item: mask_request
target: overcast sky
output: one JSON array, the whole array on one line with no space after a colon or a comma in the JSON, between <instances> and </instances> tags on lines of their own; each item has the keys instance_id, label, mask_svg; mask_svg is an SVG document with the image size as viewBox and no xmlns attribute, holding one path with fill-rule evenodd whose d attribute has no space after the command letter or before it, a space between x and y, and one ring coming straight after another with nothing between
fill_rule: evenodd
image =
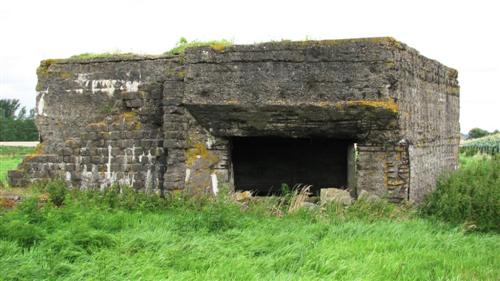
<instances>
[{"instance_id":1,"label":"overcast sky","mask_svg":"<svg viewBox=\"0 0 500 281\"><path fill-rule=\"evenodd\" d=\"M301 40L306 38L327 39L385 36L391 36L417 49L423 55L441 62L458 70L461 89L461 131L466 132L473 127L479 127L489 130L500 129L500 64L500 8L496 1L380 1L290 1L253 0L241 1L223 1L219 0L203 1L178 0L174 1L113 1L99 0L51 1L3 0L0 4L0 98L18 98L28 109L35 106L36 69L40 60L47 58L62 58L85 52L107 52L117 50L128 52L159 54L173 47L180 37L185 37L189 40L232 39L235 43L242 44L284 39Z\"/></svg>"}]
</instances>

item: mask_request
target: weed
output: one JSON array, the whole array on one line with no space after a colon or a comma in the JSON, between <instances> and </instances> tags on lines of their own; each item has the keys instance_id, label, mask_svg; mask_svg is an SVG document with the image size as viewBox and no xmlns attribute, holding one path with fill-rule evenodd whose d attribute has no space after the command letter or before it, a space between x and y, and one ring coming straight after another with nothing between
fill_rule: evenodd
<instances>
[{"instance_id":1,"label":"weed","mask_svg":"<svg viewBox=\"0 0 500 281\"><path fill-rule=\"evenodd\" d=\"M500 156L495 156L491 157L478 155L465 161L459 170L449 175L444 176L438 181L436 190L427 196L424 202L421 206L420 211L423 215L434 217L457 224L464 224L469 229L500 232Z\"/></svg>"},{"instance_id":2,"label":"weed","mask_svg":"<svg viewBox=\"0 0 500 281\"><path fill-rule=\"evenodd\" d=\"M177 43L175 47L164 53L170 55L174 55L183 54L187 48L195 47L208 46L215 50L219 52L223 51L226 46L229 46L233 44L233 42L225 39L208 41L198 41L196 40L192 41L188 41L185 37L181 37L179 41Z\"/></svg>"},{"instance_id":3,"label":"weed","mask_svg":"<svg viewBox=\"0 0 500 281\"><path fill-rule=\"evenodd\" d=\"M84 53L72 56L68 59L73 60L81 60L100 59L132 59L130 58L140 57L140 55L132 53L124 53L118 50L115 50L117 51L102 53Z\"/></svg>"},{"instance_id":4,"label":"weed","mask_svg":"<svg viewBox=\"0 0 500 281\"><path fill-rule=\"evenodd\" d=\"M57 181L52 181L47 184L45 188L49 194L49 198L50 200L54 205L59 207L63 205L67 192L67 187L64 181L60 180L55 180Z\"/></svg>"}]
</instances>

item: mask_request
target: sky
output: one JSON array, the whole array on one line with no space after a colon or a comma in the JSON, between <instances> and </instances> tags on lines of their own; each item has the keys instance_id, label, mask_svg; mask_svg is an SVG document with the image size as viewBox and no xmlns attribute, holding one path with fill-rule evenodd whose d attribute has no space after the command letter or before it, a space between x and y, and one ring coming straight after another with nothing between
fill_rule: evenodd
<instances>
[{"instance_id":1,"label":"sky","mask_svg":"<svg viewBox=\"0 0 500 281\"><path fill-rule=\"evenodd\" d=\"M42 59L53 58L64 58L78 53L119 51L152 54L159 54L173 47L180 37L195 40L229 39L238 44L248 44L273 40L331 39L391 36L418 50L421 54L458 70L460 87L460 113L461 131L465 133L475 126L491 131L500 128L500 89L497 85L500 79L500 15L500 1L440 1L436 0L402 1L379 0L375 1L292 1L253 0L241 1L213 0L209 1L179 0L173 1L85 0L45 1L3 0L0 4L0 98L18 98L28 109L35 106L36 69Z\"/></svg>"}]
</instances>

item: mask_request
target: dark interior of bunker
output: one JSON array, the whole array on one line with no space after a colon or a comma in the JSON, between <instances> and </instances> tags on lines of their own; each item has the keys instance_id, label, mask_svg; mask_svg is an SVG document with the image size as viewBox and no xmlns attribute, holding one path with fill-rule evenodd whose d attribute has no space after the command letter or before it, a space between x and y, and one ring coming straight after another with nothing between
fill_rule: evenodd
<instances>
[{"instance_id":1,"label":"dark interior of bunker","mask_svg":"<svg viewBox=\"0 0 500 281\"><path fill-rule=\"evenodd\" d=\"M232 157L235 187L238 190L251 190L257 195L263 196L282 193L282 184L286 184L290 187L297 185L312 185L311 191L314 195L318 195L321 188L333 187L346 188L347 184L347 155L349 141L324 138L288 138L266 137L234 137L232 141Z\"/></svg>"}]
</instances>

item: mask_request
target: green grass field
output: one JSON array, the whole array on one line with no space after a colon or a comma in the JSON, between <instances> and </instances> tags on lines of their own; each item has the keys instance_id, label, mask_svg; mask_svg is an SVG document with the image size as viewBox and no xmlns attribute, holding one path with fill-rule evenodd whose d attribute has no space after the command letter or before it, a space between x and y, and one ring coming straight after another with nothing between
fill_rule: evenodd
<instances>
[{"instance_id":1,"label":"green grass field","mask_svg":"<svg viewBox=\"0 0 500 281\"><path fill-rule=\"evenodd\" d=\"M12 147L0 146L0 181L6 182L7 172L9 170L15 169L25 155L29 154L33 152L34 148L30 147Z\"/></svg>"},{"instance_id":2,"label":"green grass field","mask_svg":"<svg viewBox=\"0 0 500 281\"><path fill-rule=\"evenodd\" d=\"M282 217L270 216L260 212L242 211L237 206L209 204L201 208L192 208L180 206L153 211L98 208L71 202L62 208L48 207L38 210L32 206L23 206L22 211L3 214L0 223L0 266L3 280L51 280L55 279L74 280L500 280L499 235L475 233L467 234L459 228L419 218L395 219L379 217L375 219L353 216L320 215L303 212Z\"/></svg>"},{"instance_id":3,"label":"green grass field","mask_svg":"<svg viewBox=\"0 0 500 281\"><path fill-rule=\"evenodd\" d=\"M500 235L494 232L472 232L467 226L442 222L434 218L420 215L415 208L384 203L370 204L359 202L348 208L332 205L319 212L302 210L294 213L278 212L277 199L243 205L222 197L215 200L188 200L181 198L166 200L125 192L71 192L64 195L64 186L58 182L44 187L33 187L34 194L50 194L50 198L65 198L61 208L49 203L41 205L36 199L27 200L12 210L0 209L0 280L427 280L500 280ZM468 166L479 161L467 158L463 163Z\"/></svg>"}]
</instances>

